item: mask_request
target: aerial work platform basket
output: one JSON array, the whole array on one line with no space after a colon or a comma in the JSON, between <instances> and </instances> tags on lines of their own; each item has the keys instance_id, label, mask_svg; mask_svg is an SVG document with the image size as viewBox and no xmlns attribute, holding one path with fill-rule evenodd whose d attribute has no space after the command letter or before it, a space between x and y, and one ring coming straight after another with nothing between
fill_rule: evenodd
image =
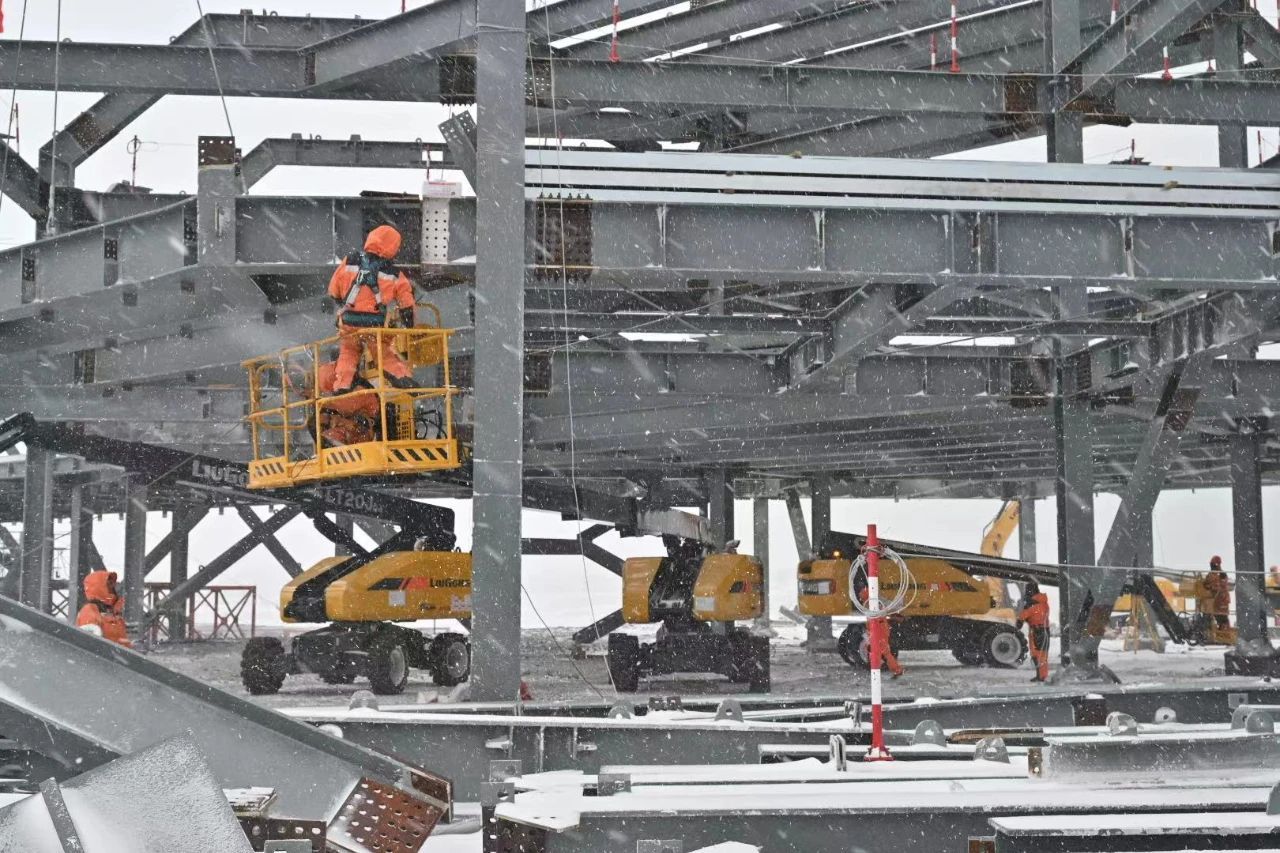
<instances>
[{"instance_id":1,"label":"aerial work platform basket","mask_svg":"<svg viewBox=\"0 0 1280 853\"><path fill-rule=\"evenodd\" d=\"M416 474L461 467L462 457L453 422L453 398L457 390L451 385L449 357L449 330L437 327L359 329L243 362L248 374L250 409L247 418L251 428L254 457L248 467L250 488L278 488L349 477ZM352 391L340 394L331 393L339 346L348 336L360 338L361 353ZM387 345L412 369L414 387L394 387L383 365Z\"/></svg>"}]
</instances>

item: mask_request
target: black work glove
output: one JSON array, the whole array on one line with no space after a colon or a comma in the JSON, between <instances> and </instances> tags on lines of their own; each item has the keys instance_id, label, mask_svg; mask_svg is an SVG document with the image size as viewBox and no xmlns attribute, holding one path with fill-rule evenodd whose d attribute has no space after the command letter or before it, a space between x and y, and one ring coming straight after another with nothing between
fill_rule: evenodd
<instances>
[{"instance_id":1,"label":"black work glove","mask_svg":"<svg viewBox=\"0 0 1280 853\"><path fill-rule=\"evenodd\" d=\"M410 307L411 308L401 308L399 314L401 323L404 328L413 328L415 324L414 321L414 309Z\"/></svg>"}]
</instances>

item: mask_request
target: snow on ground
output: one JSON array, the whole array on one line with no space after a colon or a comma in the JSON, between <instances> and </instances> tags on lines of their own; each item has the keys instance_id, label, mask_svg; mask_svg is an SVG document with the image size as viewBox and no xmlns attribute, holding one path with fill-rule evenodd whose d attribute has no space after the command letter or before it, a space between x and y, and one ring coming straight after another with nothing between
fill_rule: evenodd
<instances>
[{"instance_id":1,"label":"snow on ground","mask_svg":"<svg viewBox=\"0 0 1280 853\"><path fill-rule=\"evenodd\" d=\"M238 678L241 641L157 647L151 654L155 660L221 689L275 708L314 705L346 705L354 690L368 688L362 679L348 686L325 685L316 675L289 676L279 695L248 698ZM585 660L573 660L568 653L572 645L570 629L536 630L523 632L524 677L538 701L612 700L616 694L609 681L602 642L591 647ZM1029 662L1013 670L963 667L947 652L902 652L900 659L907 671L901 679L885 679L885 697L905 698L1033 693L1044 688L1029 682L1033 672ZM868 689L868 673L851 668L835 654L810 654L800 647L803 630L791 624L774 623L778 636L773 643L771 663L774 695L814 695L865 694ZM1105 641L1101 659L1127 684L1168 682L1209 682L1223 675L1223 647L1192 648L1170 644L1166 653L1121 651L1119 641ZM717 676L683 676L677 679L643 680L638 696L719 695L740 690ZM440 693L425 672L414 670L404 699L431 702Z\"/></svg>"}]
</instances>

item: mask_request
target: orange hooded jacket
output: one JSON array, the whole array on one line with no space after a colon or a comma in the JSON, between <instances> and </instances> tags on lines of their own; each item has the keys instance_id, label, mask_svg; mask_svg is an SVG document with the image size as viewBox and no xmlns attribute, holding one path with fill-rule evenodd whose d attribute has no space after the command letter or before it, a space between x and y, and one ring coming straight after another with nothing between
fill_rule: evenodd
<instances>
[{"instance_id":1,"label":"orange hooded jacket","mask_svg":"<svg viewBox=\"0 0 1280 853\"><path fill-rule=\"evenodd\" d=\"M1018 619L1025 623L1033 628L1045 628L1049 627L1050 611L1047 595L1043 593L1035 593L1030 598L1030 602L1018 613Z\"/></svg>"},{"instance_id":2,"label":"orange hooded jacket","mask_svg":"<svg viewBox=\"0 0 1280 853\"><path fill-rule=\"evenodd\" d=\"M97 570L88 574L83 582L85 603L78 613L76 624L81 628L96 626L103 638L126 647L133 647L128 637L126 625L123 615L124 598L116 593L117 573L104 570Z\"/></svg>"},{"instance_id":3,"label":"orange hooded jacket","mask_svg":"<svg viewBox=\"0 0 1280 853\"><path fill-rule=\"evenodd\" d=\"M358 327L380 327L384 324L386 308L394 304L401 309L413 309L415 302L412 286L408 279L390 264L401 247L401 236L396 229L388 225L375 227L369 234L364 245L364 253L388 262L376 272L377 292L372 286L357 285L362 259L359 254L348 255L332 274L327 294L341 304L339 325Z\"/></svg>"}]
</instances>

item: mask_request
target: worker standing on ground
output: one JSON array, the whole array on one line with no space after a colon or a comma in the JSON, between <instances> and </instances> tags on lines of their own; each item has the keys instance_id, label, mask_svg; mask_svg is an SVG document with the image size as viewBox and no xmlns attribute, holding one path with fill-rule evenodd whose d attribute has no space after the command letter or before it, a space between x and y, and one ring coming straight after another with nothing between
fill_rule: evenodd
<instances>
[{"instance_id":1,"label":"worker standing on ground","mask_svg":"<svg viewBox=\"0 0 1280 853\"><path fill-rule=\"evenodd\" d=\"M1018 616L1017 627L1020 631L1025 622L1028 629L1028 634L1030 653L1036 668L1036 675L1031 681L1043 683L1048 680L1049 670L1049 645L1050 641L1049 620L1050 609L1047 595L1041 592L1037 584L1033 581L1027 583L1024 591L1022 608Z\"/></svg>"},{"instance_id":2,"label":"worker standing on ground","mask_svg":"<svg viewBox=\"0 0 1280 853\"><path fill-rule=\"evenodd\" d=\"M123 616L124 597L117 594L117 573L104 570L96 570L86 575L83 585L85 603L77 614L76 626L125 647L132 647Z\"/></svg>"},{"instance_id":3,"label":"worker standing on ground","mask_svg":"<svg viewBox=\"0 0 1280 853\"><path fill-rule=\"evenodd\" d=\"M1212 593L1213 613L1218 628L1227 628L1230 624L1229 620L1231 584L1222 568L1222 560L1220 556L1214 555L1210 561L1210 569L1205 579L1205 587Z\"/></svg>"},{"instance_id":4,"label":"worker standing on ground","mask_svg":"<svg viewBox=\"0 0 1280 853\"><path fill-rule=\"evenodd\" d=\"M328 289L329 296L341 304L337 321L340 334L340 350L336 368L334 395L351 391L363 348L377 343L377 335L370 330L385 327L388 308L393 304L398 307L402 327L414 327L414 297L411 282L394 266L393 261L401 246L401 234L390 225L380 225L370 232L361 253L348 255L332 274ZM415 387L409 367L395 350L392 336L383 335L381 349L382 369L391 385L398 388Z\"/></svg>"}]
</instances>

